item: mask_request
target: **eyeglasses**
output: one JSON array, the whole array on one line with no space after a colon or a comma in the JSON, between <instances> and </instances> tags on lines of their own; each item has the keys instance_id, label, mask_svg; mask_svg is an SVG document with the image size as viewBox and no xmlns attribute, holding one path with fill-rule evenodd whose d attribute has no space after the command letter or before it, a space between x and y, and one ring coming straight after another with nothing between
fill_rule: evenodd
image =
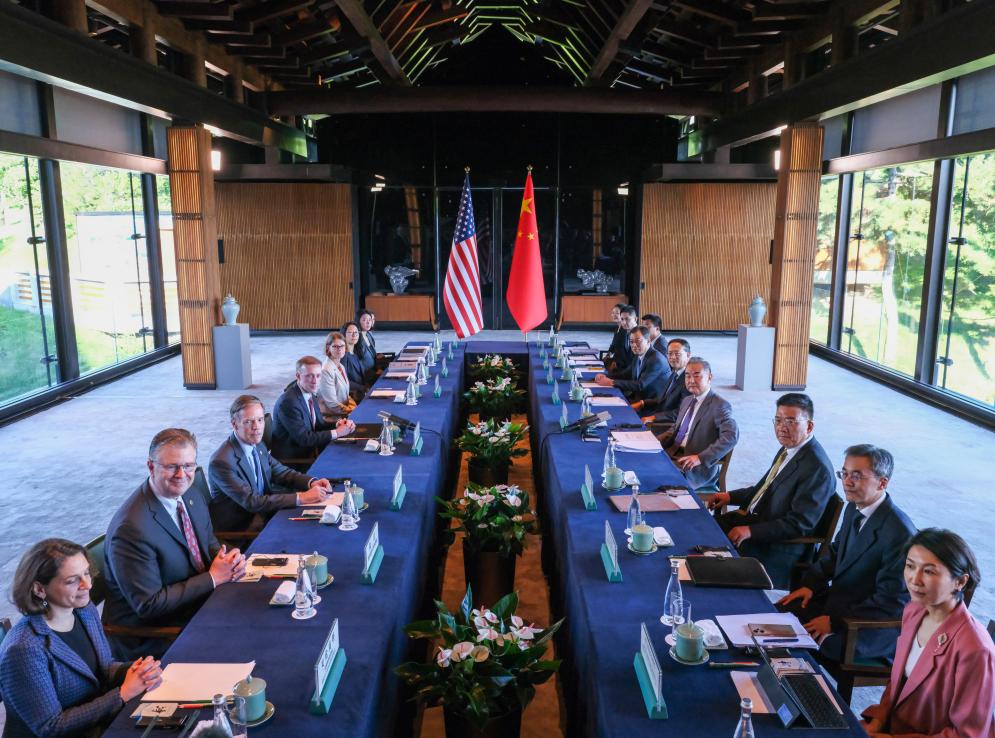
<instances>
[{"instance_id":1,"label":"eyeglasses","mask_svg":"<svg viewBox=\"0 0 995 738\"><path fill-rule=\"evenodd\" d=\"M346 347L344 343L340 343L342 344L332 344L329 348L336 349L345 349Z\"/></svg>"},{"instance_id":2,"label":"eyeglasses","mask_svg":"<svg viewBox=\"0 0 995 738\"><path fill-rule=\"evenodd\" d=\"M239 421L239 424L244 427L263 426L265 425L265 418L247 418Z\"/></svg>"},{"instance_id":3,"label":"eyeglasses","mask_svg":"<svg viewBox=\"0 0 995 738\"><path fill-rule=\"evenodd\" d=\"M190 475L194 474L198 466L196 463L184 464L162 464L157 461L153 461L154 464L174 476L178 470L182 469L186 475Z\"/></svg>"},{"instance_id":4,"label":"eyeglasses","mask_svg":"<svg viewBox=\"0 0 995 738\"><path fill-rule=\"evenodd\" d=\"M783 425L789 428L795 427L799 425L804 422L800 420L792 418L786 418L774 417L772 420L773 425L776 427Z\"/></svg>"},{"instance_id":5,"label":"eyeglasses","mask_svg":"<svg viewBox=\"0 0 995 738\"><path fill-rule=\"evenodd\" d=\"M860 482L865 479L876 478L874 474L865 475L858 471L839 470L835 472L837 478L844 481L848 479L855 482Z\"/></svg>"}]
</instances>

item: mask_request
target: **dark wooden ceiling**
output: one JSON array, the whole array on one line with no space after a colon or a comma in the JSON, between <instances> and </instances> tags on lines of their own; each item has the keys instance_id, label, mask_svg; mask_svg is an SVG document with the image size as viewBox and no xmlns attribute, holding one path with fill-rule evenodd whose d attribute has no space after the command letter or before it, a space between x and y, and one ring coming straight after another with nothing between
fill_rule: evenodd
<instances>
[{"instance_id":1,"label":"dark wooden ceiling","mask_svg":"<svg viewBox=\"0 0 995 738\"><path fill-rule=\"evenodd\" d=\"M843 0L526 0L154 0L160 14L180 19L189 30L203 32L207 39L289 89L320 85L357 88L380 84L411 86L427 77L435 84L448 82L448 61L457 60L451 76L462 85L476 76L487 82L521 83L520 59L536 60L535 83L557 80L559 84L649 89L733 90L747 78L750 65L770 49L783 47L789 35L827 22L827 15ZM495 33L533 47L517 59L494 54L495 48L512 49L514 44L493 42ZM877 36L870 43L885 41L892 33L885 8L866 29ZM775 65L761 70L775 87L780 69ZM480 45L481 54L473 55L474 41L487 33L492 42ZM514 79L502 80L501 68L516 66ZM115 33L113 23L94 33Z\"/></svg>"}]
</instances>

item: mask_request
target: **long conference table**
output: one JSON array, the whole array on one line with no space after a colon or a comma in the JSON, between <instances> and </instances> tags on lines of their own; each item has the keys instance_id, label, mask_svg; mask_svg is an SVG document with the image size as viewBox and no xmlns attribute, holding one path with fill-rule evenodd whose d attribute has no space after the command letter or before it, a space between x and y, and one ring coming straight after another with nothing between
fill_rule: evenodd
<instances>
[{"instance_id":1,"label":"long conference table","mask_svg":"<svg viewBox=\"0 0 995 738\"><path fill-rule=\"evenodd\" d=\"M534 473L541 498L554 610L567 619L556 640L572 735L711 737L732 734L738 714L738 696L727 671L678 665L667 656L663 640L669 629L659 623L669 566L665 552L639 558L624 551L625 514L610 510L606 494L598 493L598 511L586 511L579 491L586 463L599 480L606 433L597 444L580 440L579 434L558 434L561 406L553 404L538 348L519 342L472 341L457 346L439 398L433 398L431 382L414 408L366 397L350 416L358 423L375 423L381 409L422 423L424 446L419 456L410 456L410 433L390 458L362 452L362 443L334 443L325 448L309 472L315 476L348 477L364 489L370 506L356 531L346 533L314 522L292 521L300 509L277 512L248 549L248 553L320 553L328 557L333 583L322 591L317 616L304 622L291 619L292 607L273 607L267 603L280 582L269 580L218 587L168 650L162 663L257 662L252 674L267 681L267 699L277 707L273 719L251 733L278 736L388 736L404 734L409 726L399 718L404 692L392 668L414 655L402 626L420 615L419 608L434 594L438 523L435 496L448 493L452 440L460 420L465 361L486 353L502 353L525 367L529 380L529 419L532 429ZM307 705L314 687L313 664L335 618L348 660L328 715L311 715ZM641 622L646 622L660 661L669 720L648 720L632 666ZM665 526L675 541L674 554L686 553L694 544L723 545L726 539L705 509L650 514L650 524ZM773 610L762 591L699 588L683 583L696 617ZM646 491L662 484L682 484L682 477L665 454L622 454L619 465L636 472ZM619 556L624 582L608 583L599 552L606 518L622 545ZM363 547L375 521L386 556L374 585L362 585ZM773 715L754 716L758 735L826 736L826 731L783 729ZM129 704L104 735L124 738L136 735ZM407 491L401 511L390 511L391 483L400 463ZM636 413L628 407L612 407L609 426L639 422ZM374 388L401 389L405 382L381 377ZM579 404L568 402L562 383L560 394L573 421L579 414ZM851 735L865 735L850 712Z\"/></svg>"}]
</instances>

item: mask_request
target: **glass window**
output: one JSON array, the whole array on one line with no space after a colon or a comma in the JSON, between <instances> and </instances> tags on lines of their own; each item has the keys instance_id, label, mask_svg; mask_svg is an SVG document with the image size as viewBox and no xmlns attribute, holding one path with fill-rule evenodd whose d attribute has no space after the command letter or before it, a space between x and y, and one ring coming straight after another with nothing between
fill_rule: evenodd
<instances>
[{"instance_id":1,"label":"glass window","mask_svg":"<svg viewBox=\"0 0 995 738\"><path fill-rule=\"evenodd\" d=\"M624 292L627 246L628 197L619 195L617 186L610 188L563 188L560 195L560 294L578 293L594 289L583 287L578 270L600 270L611 278L608 290L611 294Z\"/></svg>"},{"instance_id":2,"label":"glass window","mask_svg":"<svg viewBox=\"0 0 995 738\"><path fill-rule=\"evenodd\" d=\"M51 289L44 235L37 160L18 156L0 153L0 404L5 404L58 382L52 315Z\"/></svg>"},{"instance_id":3,"label":"glass window","mask_svg":"<svg viewBox=\"0 0 995 738\"><path fill-rule=\"evenodd\" d=\"M995 375L991 359L995 352L995 221L991 216L995 209L995 151L979 155L957 159L954 165L954 183L948 245L943 280L943 300L937 349L938 363L936 381L939 386L978 401L990 407L995 406Z\"/></svg>"},{"instance_id":4,"label":"glass window","mask_svg":"<svg viewBox=\"0 0 995 738\"><path fill-rule=\"evenodd\" d=\"M933 163L917 163L854 174L850 226L850 240L847 257L846 294L843 316L842 350L908 375L914 373L929 217Z\"/></svg>"},{"instance_id":5,"label":"glass window","mask_svg":"<svg viewBox=\"0 0 995 738\"><path fill-rule=\"evenodd\" d=\"M839 183L839 176L826 176L821 178L817 235L817 248L814 263L813 290L810 323L810 339L823 344L827 343L830 319L830 304L832 281L832 267L835 249L835 245Z\"/></svg>"},{"instance_id":6,"label":"glass window","mask_svg":"<svg viewBox=\"0 0 995 738\"><path fill-rule=\"evenodd\" d=\"M397 265L417 270L417 274L410 277L405 293L435 293L434 218L432 189L409 186L388 187L377 192L363 192L361 212L367 213L360 226L366 237L361 241L369 247L362 249L363 277L368 287L366 293L391 291L391 285L384 269L389 266Z\"/></svg>"},{"instance_id":7,"label":"glass window","mask_svg":"<svg viewBox=\"0 0 995 738\"><path fill-rule=\"evenodd\" d=\"M118 363L153 349L152 318L140 175L126 171L73 163L62 163L61 168L68 259L80 370L81 375Z\"/></svg>"},{"instance_id":8,"label":"glass window","mask_svg":"<svg viewBox=\"0 0 995 738\"><path fill-rule=\"evenodd\" d=\"M159 230L163 277L166 325L168 344L172 345L181 341L180 328L174 238L169 177L156 177L157 200L159 213Z\"/></svg>"}]
</instances>

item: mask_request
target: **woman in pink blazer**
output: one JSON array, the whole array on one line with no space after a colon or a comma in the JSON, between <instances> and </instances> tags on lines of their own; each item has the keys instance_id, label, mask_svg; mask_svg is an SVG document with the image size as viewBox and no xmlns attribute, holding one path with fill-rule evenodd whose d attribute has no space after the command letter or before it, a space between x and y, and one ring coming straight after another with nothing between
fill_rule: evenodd
<instances>
[{"instance_id":1,"label":"woman in pink blazer","mask_svg":"<svg viewBox=\"0 0 995 738\"><path fill-rule=\"evenodd\" d=\"M981 578L974 554L960 536L946 530L931 528L920 531L910 540L906 550L905 581L912 599L905 609L890 681L880 704L866 709L864 727L872 738L990 738L995 735L995 645L985 629L970 615L964 602L965 595L973 592Z\"/></svg>"}]
</instances>

